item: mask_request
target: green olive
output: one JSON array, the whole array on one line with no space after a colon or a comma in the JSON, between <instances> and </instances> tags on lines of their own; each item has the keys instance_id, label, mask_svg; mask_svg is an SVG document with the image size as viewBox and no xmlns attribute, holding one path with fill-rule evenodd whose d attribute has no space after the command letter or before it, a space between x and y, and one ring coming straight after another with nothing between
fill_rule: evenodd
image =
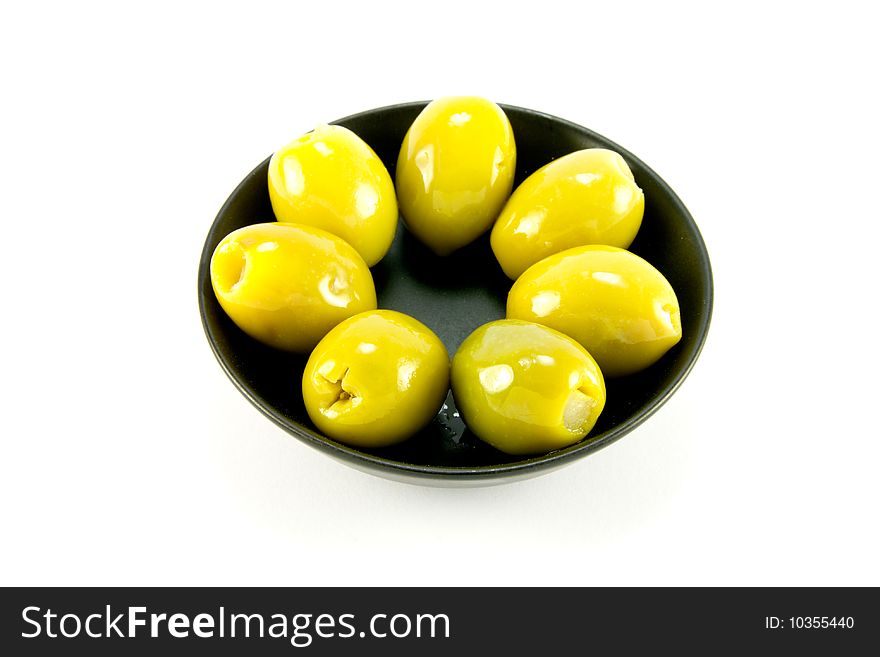
<instances>
[{"instance_id":1,"label":"green olive","mask_svg":"<svg viewBox=\"0 0 880 657\"><path fill-rule=\"evenodd\" d=\"M309 352L334 325L353 315L376 307L376 294L370 270L355 249L345 241L319 228L291 223L266 223L247 226L232 232L219 243L213 254L210 267L211 282L219 304L240 329L257 340L283 350Z\"/></svg>"},{"instance_id":2,"label":"green olive","mask_svg":"<svg viewBox=\"0 0 880 657\"><path fill-rule=\"evenodd\" d=\"M499 320L481 326L464 340L453 359L451 376L454 399L467 425L478 437L504 452L517 455L541 453L568 446L581 440L592 429L604 407L606 399L604 379L596 362L584 348L569 337L542 325L518 320Z\"/></svg>"},{"instance_id":3,"label":"green olive","mask_svg":"<svg viewBox=\"0 0 880 657\"><path fill-rule=\"evenodd\" d=\"M640 227L644 210L644 196L625 160L618 153L605 149L595 148L574 152L551 162L528 177L514 192L503 209L491 232L491 246L503 270L510 278L515 279L531 265L552 254L581 245L602 244L625 248L632 243Z\"/></svg>"},{"instance_id":4,"label":"green olive","mask_svg":"<svg viewBox=\"0 0 880 657\"><path fill-rule=\"evenodd\" d=\"M324 337L311 354L303 374L302 391L307 412L316 426L328 436L342 442L363 447L380 447L403 441L423 427L437 414L447 394L449 383L449 358L443 343L430 329L410 316L391 310L375 310L359 314L339 324Z\"/></svg>"},{"instance_id":5,"label":"green olive","mask_svg":"<svg viewBox=\"0 0 880 657\"><path fill-rule=\"evenodd\" d=\"M648 262L629 251L609 246L593 245L573 248L545 258L525 271L513 285L508 295L507 317L537 322L561 331L579 342L593 355L607 377L630 374L650 366L678 342L682 335L679 303L672 287L663 275Z\"/></svg>"},{"instance_id":6,"label":"green olive","mask_svg":"<svg viewBox=\"0 0 880 657\"><path fill-rule=\"evenodd\" d=\"M353 132L341 126L323 125L276 151L270 160L268 176L269 194L275 217L282 222L294 222L316 226L343 238L357 250L369 266L376 264L387 252L394 238L398 217L397 204L392 180L383 163L371 148Z\"/></svg>"},{"instance_id":7,"label":"green olive","mask_svg":"<svg viewBox=\"0 0 880 657\"><path fill-rule=\"evenodd\" d=\"M513 132L508 119L499 106L485 99L474 97L448 97L433 101L418 115L406 134L399 153L396 172L396 186L401 213L410 231L420 240L439 255L446 255L471 242L490 228L508 197L512 188L516 159L516 149Z\"/></svg>"}]
</instances>

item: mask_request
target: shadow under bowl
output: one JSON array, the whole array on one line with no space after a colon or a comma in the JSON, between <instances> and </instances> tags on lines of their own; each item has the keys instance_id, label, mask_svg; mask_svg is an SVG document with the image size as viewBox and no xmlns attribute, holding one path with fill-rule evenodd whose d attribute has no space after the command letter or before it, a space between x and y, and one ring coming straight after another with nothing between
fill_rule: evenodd
<instances>
[{"instance_id":1,"label":"shadow under bowl","mask_svg":"<svg viewBox=\"0 0 880 657\"><path fill-rule=\"evenodd\" d=\"M643 372L607 381L607 405L587 439L565 449L528 458L506 455L476 438L461 421L450 393L442 410L425 429L400 445L370 450L346 446L322 435L311 423L301 398L300 383L307 356L284 353L260 344L243 333L222 310L212 291L209 268L214 247L229 233L248 224L274 221L267 185L268 159L247 175L223 205L206 238L198 272L198 301L205 332L218 361L242 394L273 422L300 440L357 469L396 480L433 485L486 485L530 477L557 469L614 442L636 428L670 398L692 368L705 341L712 313L713 285L708 252L694 220L678 197L654 171L625 149L586 128L537 111L502 104L512 126L517 146L516 185L551 160L583 148L603 147L616 151L625 158L645 196L645 212L639 234L629 249L652 263L671 283L680 302L683 337L661 360ZM491 251L487 235L450 256L438 257L420 243L400 224L389 254L372 269L380 308L394 309L415 317L436 332L452 355L467 335L481 324L504 317L507 292L513 283L503 274ZM426 103L415 102L370 110L333 122L351 129L374 149L394 179L398 151L406 132Z\"/></svg>"}]
</instances>

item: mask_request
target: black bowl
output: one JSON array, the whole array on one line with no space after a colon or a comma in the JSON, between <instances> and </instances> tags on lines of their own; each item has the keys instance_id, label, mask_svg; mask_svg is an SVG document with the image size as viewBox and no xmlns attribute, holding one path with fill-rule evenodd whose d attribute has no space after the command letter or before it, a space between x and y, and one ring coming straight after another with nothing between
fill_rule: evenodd
<instances>
[{"instance_id":1,"label":"black bowl","mask_svg":"<svg viewBox=\"0 0 880 657\"><path fill-rule=\"evenodd\" d=\"M477 439L461 421L450 394L441 412L423 431L398 446L371 450L352 448L321 435L307 417L299 385L307 357L283 353L257 343L239 330L221 309L210 286L209 265L214 248L225 235L246 225L274 220L267 189L268 158L246 177L223 205L209 232L201 256L198 280L199 308L208 340L223 369L242 393L271 420L297 438L354 467L378 475L412 482L445 485L498 483L548 472L609 445L641 424L673 394L693 366L705 341L711 316L713 288L709 259L703 239L685 206L661 178L637 158L609 140L581 126L536 111L503 105L514 131L517 148L516 183L555 158L583 148L602 147L617 151L626 159L647 199L642 227L630 249L656 266L675 288L681 307L683 339L657 363L641 373L607 381L607 404L595 428L585 440L567 448L530 458L505 455ZM485 237L446 258L435 256L400 226L389 254L372 269L380 308L394 309L415 316L438 334L452 356L463 339L480 324L504 317L506 296L511 284L498 266ZM418 102L373 109L335 122L354 131L376 151L393 178L398 152L406 131L426 103Z\"/></svg>"}]
</instances>

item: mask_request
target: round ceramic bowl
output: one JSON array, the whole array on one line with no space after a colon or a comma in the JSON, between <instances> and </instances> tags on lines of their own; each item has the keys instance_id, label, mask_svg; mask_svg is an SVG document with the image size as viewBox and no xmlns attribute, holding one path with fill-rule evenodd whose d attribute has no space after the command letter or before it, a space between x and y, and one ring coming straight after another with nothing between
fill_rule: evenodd
<instances>
[{"instance_id":1,"label":"round ceramic bowl","mask_svg":"<svg viewBox=\"0 0 880 657\"><path fill-rule=\"evenodd\" d=\"M372 474L413 483L454 486L502 483L549 472L601 449L635 429L670 398L692 368L706 339L712 308L713 285L708 253L694 220L677 196L656 173L628 151L586 128L537 111L502 105L511 123L517 146L516 185L549 161L579 149L601 147L615 150L627 160L646 199L643 223L631 250L659 268L675 289L681 306L683 339L658 362L641 373L607 381L607 405L588 438L565 449L528 458L507 455L476 439L460 418L450 394L438 415L424 430L397 446L366 450L344 445L322 435L308 419L299 387L307 356L283 353L258 343L241 332L221 309L213 293L208 269L214 248L225 235L248 224L274 221L267 188L268 159L247 175L224 204L209 231L202 251L198 279L199 308L209 343L221 365L241 393L273 422L301 441L349 465ZM448 257L437 257L420 243L400 224L389 254L372 269L380 308L394 309L416 317L440 336L451 356L469 333L483 323L505 317L506 296L511 285L493 256L486 236ZM373 148L394 178L397 155L406 131L426 103L416 102L375 109L333 122L351 129Z\"/></svg>"}]
</instances>

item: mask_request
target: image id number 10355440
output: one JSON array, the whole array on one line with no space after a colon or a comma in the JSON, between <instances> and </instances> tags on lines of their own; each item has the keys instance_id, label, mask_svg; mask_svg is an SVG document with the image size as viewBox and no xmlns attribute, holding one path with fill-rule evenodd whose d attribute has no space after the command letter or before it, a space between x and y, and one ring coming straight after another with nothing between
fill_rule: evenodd
<instances>
[{"instance_id":1,"label":"image id number 10355440","mask_svg":"<svg viewBox=\"0 0 880 657\"><path fill-rule=\"evenodd\" d=\"M787 618L783 618L775 616L765 616L765 629L853 629L855 625L853 616L791 616Z\"/></svg>"}]
</instances>

